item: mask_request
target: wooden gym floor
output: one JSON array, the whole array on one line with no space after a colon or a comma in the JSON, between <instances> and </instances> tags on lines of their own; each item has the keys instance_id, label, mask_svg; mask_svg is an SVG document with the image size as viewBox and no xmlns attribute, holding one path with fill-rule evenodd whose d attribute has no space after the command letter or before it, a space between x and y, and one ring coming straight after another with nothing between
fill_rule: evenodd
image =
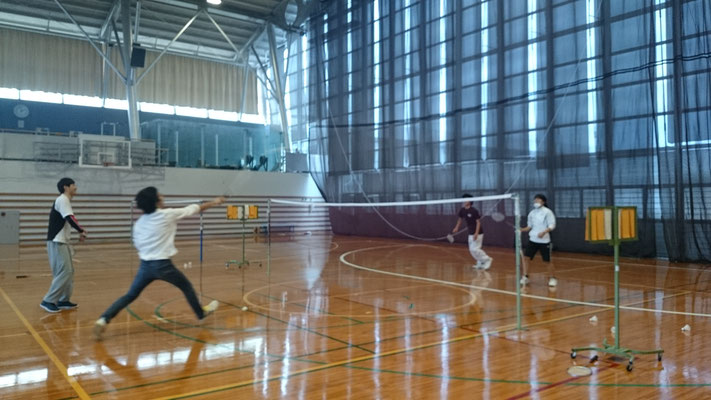
<instances>
[{"instance_id":1,"label":"wooden gym floor","mask_svg":"<svg viewBox=\"0 0 711 400\"><path fill-rule=\"evenodd\" d=\"M175 264L185 272L206 302L213 298L222 302L219 310L199 326L178 289L161 282L152 283L132 305L111 322L101 343L92 338L91 327L102 311L127 290L137 267L137 257L128 243L76 246L74 300L80 308L49 315L38 306L51 280L44 247L3 247L0 256L0 399L146 398L393 399L502 399L537 398L645 399L654 398L694 399L711 398L711 320L710 269L701 265L674 265L652 260L623 260L621 276L622 305L668 311L622 310L621 345L637 349L662 347L665 351L662 363L653 356L640 356L632 373L626 371L627 362L600 355L600 360L590 365L588 352L570 358L570 348L600 343L611 336L613 309L570 302L613 304L612 266L610 258L558 253L554 255L559 283L557 290L548 291L543 265L535 261L528 293L542 297L523 299L523 331L516 330L514 265L512 249L486 248L495 261L488 272L475 271L465 246L375 239L316 236L281 237L272 242L270 271L267 275L266 244L249 239L247 255L252 264L246 269L224 269L225 260L241 257L240 241L207 238L202 277L196 242L179 242ZM566 369L575 364L592 366L592 376L570 376ZM692 326L690 332L681 332L685 324Z\"/></svg>"}]
</instances>

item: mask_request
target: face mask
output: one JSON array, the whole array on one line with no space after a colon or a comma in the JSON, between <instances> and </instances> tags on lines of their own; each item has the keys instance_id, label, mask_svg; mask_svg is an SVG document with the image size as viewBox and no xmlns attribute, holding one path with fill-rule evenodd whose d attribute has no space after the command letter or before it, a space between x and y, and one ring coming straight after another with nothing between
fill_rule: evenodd
<instances>
[{"instance_id":1,"label":"face mask","mask_svg":"<svg viewBox=\"0 0 711 400\"><path fill-rule=\"evenodd\" d=\"M541 203L534 203L533 206L533 207L537 209L543 206L542 205Z\"/></svg>"}]
</instances>

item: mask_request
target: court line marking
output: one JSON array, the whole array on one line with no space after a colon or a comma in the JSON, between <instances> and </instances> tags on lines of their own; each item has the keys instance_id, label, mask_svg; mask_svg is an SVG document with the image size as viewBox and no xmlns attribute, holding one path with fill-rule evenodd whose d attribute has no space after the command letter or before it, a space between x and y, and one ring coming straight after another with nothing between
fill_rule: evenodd
<instances>
[{"instance_id":1,"label":"court line marking","mask_svg":"<svg viewBox=\"0 0 711 400\"><path fill-rule=\"evenodd\" d=\"M603 263L603 260L599 260L602 264L598 264L585 267L562 269L556 269L556 274L573 273L588 269L595 269L604 267L609 268L613 267L613 264L609 262ZM414 246L426 247L443 251L464 260L466 258L458 254L461 253L450 249L445 249L440 246L436 246L429 244L415 244ZM669 290L669 288L662 288L655 286L644 285L625 283L624 287L640 287L661 290ZM591 282L609 285L613 285L614 282L595 280L587 280L584 282ZM509 255L509 254L495 248L494 250L488 249L486 250L492 253ZM555 257L558 259L578 260L577 259L562 257ZM498 280L501 279L509 279L509 276L503 276L495 278ZM619 264L632 265L643 265L645 264L623 263ZM583 260L591 263L594 260ZM695 283L690 283L683 286L687 286ZM704 293L706 291L699 291L700 293ZM683 269L680 267L676 267L674 268ZM694 270L693 268L689 268L689 270ZM665 266L660 266L665 268Z\"/></svg>"},{"instance_id":2,"label":"court line marking","mask_svg":"<svg viewBox=\"0 0 711 400\"><path fill-rule=\"evenodd\" d=\"M4 290L0 286L0 294L22 322L35 340L40 346L48 357L52 360L56 367L64 377L81 399L90 399L90 397L74 377L68 375L67 369L46 343L28 321L16 306Z\"/></svg>"},{"instance_id":3,"label":"court line marking","mask_svg":"<svg viewBox=\"0 0 711 400\"><path fill-rule=\"evenodd\" d=\"M353 250L343 253L339 258L342 263L353 268L376 273L393 276L443 284L447 285L492 292L496 293L517 296L516 292L498 289L447 281L424 277L374 269L353 263L346 260L347 256L363 251L377 250L401 245L387 245ZM614 305L595 303L573 300L560 299L551 297L520 293L522 297L539 300L601 308L614 308ZM621 305L620 308L625 310L688 316L711 317L711 314L686 312L654 309L626 306ZM416 245L406 245L406 247L413 247Z\"/></svg>"},{"instance_id":4,"label":"court line marking","mask_svg":"<svg viewBox=\"0 0 711 400\"><path fill-rule=\"evenodd\" d=\"M268 360L264 362L236 368L214 371L208 373L191 376L175 378L133 386L123 387L112 390L92 393L94 395L112 393L149 386L158 385L175 381L188 379L205 375L212 375L218 373L229 372L233 370L248 368L264 365L269 363L283 361L289 357L282 356L280 360ZM348 368L369 370L377 372L400 374L408 374L414 376L430 377L440 379L480 381L504 383L527 383L548 384L551 382L544 382L500 380L484 378L431 375L416 373L408 373L403 371L385 370L377 370L373 368L353 366L345 366ZM304 358L323 354L334 351L346 350L350 346L344 346L323 351L295 356L295 361L301 361L312 362L318 364L326 364L323 362L309 360ZM129 311L133 317L137 318L137 322L141 322L164 332L189 340L196 341L200 339L176 333L177 332L164 330L143 319L131 310ZM397 336L378 341L355 343L359 346L371 345L380 342L402 339L404 336ZM468 325L489 323L512 318L514 317L506 317L490 320L483 320ZM499 332L491 331L487 333L496 338L504 340L510 340L497 334ZM572 316L571 318L576 318L583 315L588 315L597 312L593 310ZM439 329L417 333L411 336L424 335L439 331ZM649 299L647 300L641 300L632 304L642 303L655 300ZM528 342L514 341L525 345L531 346ZM465 325L451 327L463 329ZM546 323L546 321L542 321L534 324L539 324ZM564 310L566 308L561 308L554 311ZM234 307L238 307L228 303L224 303ZM670 297L679 295L673 293ZM568 352L558 351L564 353Z\"/></svg>"},{"instance_id":5,"label":"court line marking","mask_svg":"<svg viewBox=\"0 0 711 400\"><path fill-rule=\"evenodd\" d=\"M275 286L296 282L303 282L301 281L286 281L288 282L283 282L271 284L254 289L246 293L243 297L243 301L251 308L277 313L286 312L293 314L311 315L315 317L317 315L301 312L293 312L284 310L280 310L265 306L263 306L250 302L249 297L255 292ZM429 315L445 313L467 307L475 303L476 299L469 291L465 291L470 296L469 302L445 309L428 311L413 313L394 313L390 315L403 317L414 316ZM322 318L337 317L365 318L378 316L375 314L322 314L318 316ZM456 288L462 291L464 291L464 288Z\"/></svg>"},{"instance_id":6,"label":"court line marking","mask_svg":"<svg viewBox=\"0 0 711 400\"><path fill-rule=\"evenodd\" d=\"M212 393L219 391L223 391L270 381L278 379L282 379L297 375L309 373L341 366L348 364L371 360L377 358L388 356L439 345L453 343L480 337L489 332L467 335L442 341L425 344L404 349L393 350L381 353L333 362L315 367L302 369L284 374L276 375L267 378L257 379L251 379L231 384L219 386L177 395L157 398L154 400L180 399L202 395ZM515 324L511 324L507 329L515 329Z\"/></svg>"},{"instance_id":7,"label":"court line marking","mask_svg":"<svg viewBox=\"0 0 711 400\"><path fill-rule=\"evenodd\" d=\"M487 335L493 336L516 329L516 324L512 323L492 330L431 343L364 356L339 361L299 370L279 375L274 375L267 378L246 380L241 382L176 395L157 398L154 400L183 399L223 391L235 389L246 386L273 381L274 380L288 378L297 375L310 373L341 366L345 366L349 368L364 369L371 370L367 367L360 367L347 365L365 361L369 361L378 358L390 356L467 340L474 339ZM581 317L597 312L593 310L524 325L523 328L529 328ZM522 381L490 380L493 382L550 385L554 382ZM378 372L392 372L406 374L408 373L404 371L374 370ZM485 378L472 378L465 379L484 382ZM439 376L440 379L458 379L455 377Z\"/></svg>"}]
</instances>

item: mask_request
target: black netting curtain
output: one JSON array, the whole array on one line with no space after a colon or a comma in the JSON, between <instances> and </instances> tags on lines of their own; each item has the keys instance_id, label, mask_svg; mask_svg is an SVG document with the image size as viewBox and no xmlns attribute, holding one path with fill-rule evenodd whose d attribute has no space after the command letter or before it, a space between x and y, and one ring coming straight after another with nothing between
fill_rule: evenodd
<instances>
[{"instance_id":1,"label":"black netting curtain","mask_svg":"<svg viewBox=\"0 0 711 400\"><path fill-rule=\"evenodd\" d=\"M606 247L585 244L583 230L586 208L597 205L637 205L640 218L640 241L623 246L626 255L665 257L674 260L711 260L711 74L711 3L707 0L460 0L342 0L323 2L321 10L311 18L308 31L307 61L297 73L308 75L308 84L290 89L308 100L308 116L304 129L314 177L329 201L393 201L447 198L467 192L477 195L519 192L526 207L535 193L545 193L560 222L554 237L558 250L594 252L608 251Z\"/></svg>"}]
</instances>

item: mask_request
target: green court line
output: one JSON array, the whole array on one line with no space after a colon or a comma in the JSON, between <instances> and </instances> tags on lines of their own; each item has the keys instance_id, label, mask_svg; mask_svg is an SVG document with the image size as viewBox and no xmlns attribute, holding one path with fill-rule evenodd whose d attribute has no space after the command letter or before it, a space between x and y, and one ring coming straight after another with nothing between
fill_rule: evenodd
<instances>
[{"instance_id":1,"label":"green court line","mask_svg":"<svg viewBox=\"0 0 711 400\"><path fill-rule=\"evenodd\" d=\"M224 372L229 372L235 369L230 367L230 369L220 370L198 375L187 377L175 378L138 385L115 389L110 391L99 392L90 394L94 395L129 390L137 388L157 385L172 382L176 380L183 380L195 377L207 376ZM302 357L307 357L325 354L329 352L347 349L350 346L343 346L338 348L297 356L296 361L302 361ZM374 341L357 344L360 346L404 338L408 335L402 335L400 336L383 339L379 341ZM512 318L514 317L502 317L497 319L475 322L467 325L473 325L494 322ZM440 328L409 335L410 336L418 336L441 331ZM250 367L254 367L270 363L282 361L288 357L283 357L282 359L276 360L269 360L261 364L255 364ZM155 326L132 312L131 313L134 317L153 327ZM179 337L190 340L200 341L200 339L178 334ZM577 305L567 305L556 310L560 310L572 307L577 307ZM160 329L164 332L172 334L176 334L175 332L163 329ZM311 361L318 364L326 364L323 362ZM224 303L234 307L238 307L228 303ZM466 325L462 325L455 328L460 328ZM525 315L532 315L531 312ZM239 369L244 368L239 366Z\"/></svg>"},{"instance_id":2,"label":"green court line","mask_svg":"<svg viewBox=\"0 0 711 400\"><path fill-rule=\"evenodd\" d=\"M307 310L312 310L317 311L323 314L330 315L334 315L333 313L304 305L299 303L289 303L294 305L299 306ZM343 316L339 316L341 318L355 322L357 323L349 326L352 326L358 324L364 324L365 322L352 318ZM266 295L259 293L254 293L256 294L269 299L279 301L282 300L273 296L267 295Z\"/></svg>"},{"instance_id":3,"label":"green court line","mask_svg":"<svg viewBox=\"0 0 711 400\"><path fill-rule=\"evenodd\" d=\"M90 394L92 395L108 393L119 391L131 390L131 389L169 383L175 380L180 380L189 379L192 377L183 377L181 378L175 378L138 385L115 389L110 391L99 392ZM145 320L136 314L130 308L126 308L133 317L158 330L189 340L201 342L200 339L195 338L172 331L161 328ZM379 341L371 341L358 344L360 346L385 342L393 340L401 339L407 336L416 336L425 335L431 333L439 332L440 328L408 335L404 335L383 339ZM345 346L319 352L296 356L295 361L304 361L300 358L324 354L333 351L343 350L349 348L349 346ZM509 319L514 317L503 317L490 320L475 322L468 324L455 327L460 328L464 326L476 325ZM204 374L207 376L224 372L229 372L233 369L226 369ZM263 364L282 361L289 357L277 356L282 358L278 360L269 360ZM577 305L568 305L555 310L562 310L566 308L577 307ZM224 303L233 307L238 308L238 307L229 303ZM261 364L255 364L251 367L255 367ZM532 312L525 315L529 316L533 314ZM199 377L204 375L196 375L193 377ZM346 326L352 326L355 324L343 325ZM316 364L323 362L313 361Z\"/></svg>"},{"instance_id":4,"label":"green court line","mask_svg":"<svg viewBox=\"0 0 711 400\"><path fill-rule=\"evenodd\" d=\"M171 378L166 380L153 382L105 391L93 393L91 395L103 394L168 383L178 380L184 380L196 377L207 376L231 371L235 368L231 368L187 377ZM200 339L195 338L172 331L161 328L145 320L128 308L127 309L135 318L158 330L189 340L200 342ZM307 360L303 360L302 357L308 357L349 348L349 345L336 348L297 356L292 360L320 364L325 364L322 362ZM359 343L358 346L380 343L403 338L407 336L418 336L440 331L442 329L435 329L414 334L398 336L370 342ZM475 322L458 326L454 328L461 328L465 326L477 325L509 319L514 317L502 317L495 319ZM277 360L268 360L260 364L254 364L250 366L241 367L237 367L238 369L258 366L281 361L285 359L293 359L285 356L272 356L281 358ZM669 387L698 387L711 386L711 384L669 384ZM668 387L663 384L637 384L641 387ZM581 307L578 305L567 305L556 309L553 311L560 311L568 308ZM569 383L568 386L589 386L589 384L581 383ZM344 367L361 369L367 367L360 367L353 365L343 365ZM599 386L615 386L618 384L599 384ZM494 312L508 311L512 309L501 309ZM534 312L530 312L524 315L529 316L534 314ZM348 324L341 327L353 326L356 324ZM549 307L547 306L536 306L534 308ZM74 399L77 397L71 397L62 400ZM396 371L392 373L405 373L402 371ZM238 307L229 303L224 303L234 307ZM450 377L453 379L458 379L463 377ZM472 378L469 380L480 379L484 378ZM560 322L565 320L559 320L554 322ZM377 321L380 322L390 322L388 321ZM600 310L603 312L607 310ZM604 299L609 300L610 298Z\"/></svg>"},{"instance_id":5,"label":"green court line","mask_svg":"<svg viewBox=\"0 0 711 400\"><path fill-rule=\"evenodd\" d=\"M249 311L253 313L264 317L270 319L280 322L289 326L293 326L300 330L308 332L337 342L348 346L353 347L371 354L374 354L374 352L368 349L362 348L356 345L350 343L310 329L299 326L291 323L263 313L257 311L251 310ZM229 305L233 307L240 308L235 305L228 302L222 302L225 304Z\"/></svg>"},{"instance_id":6,"label":"green court line","mask_svg":"<svg viewBox=\"0 0 711 400\"><path fill-rule=\"evenodd\" d=\"M164 380L135 385L92 393L90 395L97 395L117 392L152 386L199 377L208 376L250 367L255 367L276 362L280 362L290 357L278 356L273 356L281 358L276 360L268 360L264 362L247 366L224 369L185 377L171 378ZM162 328L145 320L127 307L127 311L135 318L149 326L160 331L188 340L216 345L199 339ZM348 349L348 345L332 349L296 356L292 359L296 361L305 361L301 358L325 354L330 352ZM412 336L417 336L440 331L440 329L436 329L409 335ZM493 322L512 317L505 317L492 320L476 322L469 325L481 323ZM393 337L380 340L379 343L402 338L408 335ZM379 322L389 322L399 320L405 318L393 318L389 317ZM365 342L367 343L357 344L360 346L370 344L378 343L378 341ZM308 362L319 364L326 364L323 362L308 360ZM358 324L349 324L335 327L343 327L354 326ZM61 400L77 399L75 397L69 397ZM236 306L225 302L232 307ZM190 326L194 328L200 326ZM254 354L252 353L246 352L246 354Z\"/></svg>"},{"instance_id":7,"label":"green court line","mask_svg":"<svg viewBox=\"0 0 711 400\"><path fill-rule=\"evenodd\" d=\"M382 373L388 373L401 375L422 377L453 380L459 380L493 383L519 384L540 385L549 385L553 382L537 381L526 381L499 379L453 376L411 372L365 367L354 366L350 365L349 368ZM645 387L670 388L677 387L711 387L711 383L685 384L658 384L618 383L578 382L570 382L562 385L571 386L587 387L591 386L604 387L630 387L634 388Z\"/></svg>"},{"instance_id":8,"label":"green court line","mask_svg":"<svg viewBox=\"0 0 711 400\"><path fill-rule=\"evenodd\" d=\"M135 313L129 306L125 309L135 318L141 321L145 324L149 326L162 332L168 333L177 337L188 340L194 341L200 343L207 344L215 346L223 346L219 343L214 343L210 342L200 339L196 338L173 331L166 329L155 324L142 318ZM275 355L267 353L263 353L270 357L282 359L286 359L296 361L304 362L321 363L316 361L298 359L291 357L280 355ZM254 355L253 352L242 350L236 349L234 350L238 352L244 354L249 354Z\"/></svg>"},{"instance_id":9,"label":"green court line","mask_svg":"<svg viewBox=\"0 0 711 400\"><path fill-rule=\"evenodd\" d=\"M228 372L232 372L244 369L253 368L263 366L277 362L281 362L285 359L280 359L276 360L266 360L262 362L238 367L229 368L186 376L166 379L152 382L108 390L91 393L90 395L93 396L104 394L113 393L157 385L175 382L196 378L220 374ZM343 346L337 348L296 356L297 358L323 354L330 352L347 349L349 346ZM77 399L77 397L70 397L59 400L66 400ZM311 361L314 363L321 364L327 364L324 362Z\"/></svg>"},{"instance_id":10,"label":"green court line","mask_svg":"<svg viewBox=\"0 0 711 400\"><path fill-rule=\"evenodd\" d=\"M211 394L228 391L239 388L253 385L253 383L249 382L251 383L246 383L228 387L214 390L207 392L202 393L198 395L192 395L176 397L171 397L171 399L177 400L191 398ZM283 378L279 376L266 379L261 381L263 383L270 382L281 379ZM312 371L308 371L302 372L295 373L289 376L292 377L302 375L310 373ZM335 366L333 367L326 367L318 371L324 371L330 369L336 368Z\"/></svg>"},{"instance_id":11,"label":"green court line","mask_svg":"<svg viewBox=\"0 0 711 400\"><path fill-rule=\"evenodd\" d=\"M331 368L342 367L382 373L389 373L408 376L427 377L439 379L472 381L481 382L515 384L540 385L549 385L553 382L539 381L511 380L486 378L464 377L445 375L439 375L363 367L346 363L339 365L295 373L286 377L289 378L300 375L323 371ZM656 387L660 388L683 387L711 387L711 383L691 384L653 384L634 383L626 384L585 382L570 382L562 385L567 386L589 386L612 387L630 387L634 388L643 387ZM265 383L280 379L284 379L284 376L278 376L256 382L252 382L221 388L207 392L177 397L171 397L171 399L183 399L199 397L210 394L227 391L253 385L257 383ZM371 358L367 360L356 361L356 363L372 361L379 358L383 358L440 346L444 343L435 343L430 345L413 349L405 349L382 356L376 354ZM515 330L517 328L512 328L496 331L492 331L491 334L498 334ZM581 316L570 316L572 317L551 321L551 323L555 323L577 318ZM448 342L449 343L465 342L477 338L469 338Z\"/></svg>"}]
</instances>

